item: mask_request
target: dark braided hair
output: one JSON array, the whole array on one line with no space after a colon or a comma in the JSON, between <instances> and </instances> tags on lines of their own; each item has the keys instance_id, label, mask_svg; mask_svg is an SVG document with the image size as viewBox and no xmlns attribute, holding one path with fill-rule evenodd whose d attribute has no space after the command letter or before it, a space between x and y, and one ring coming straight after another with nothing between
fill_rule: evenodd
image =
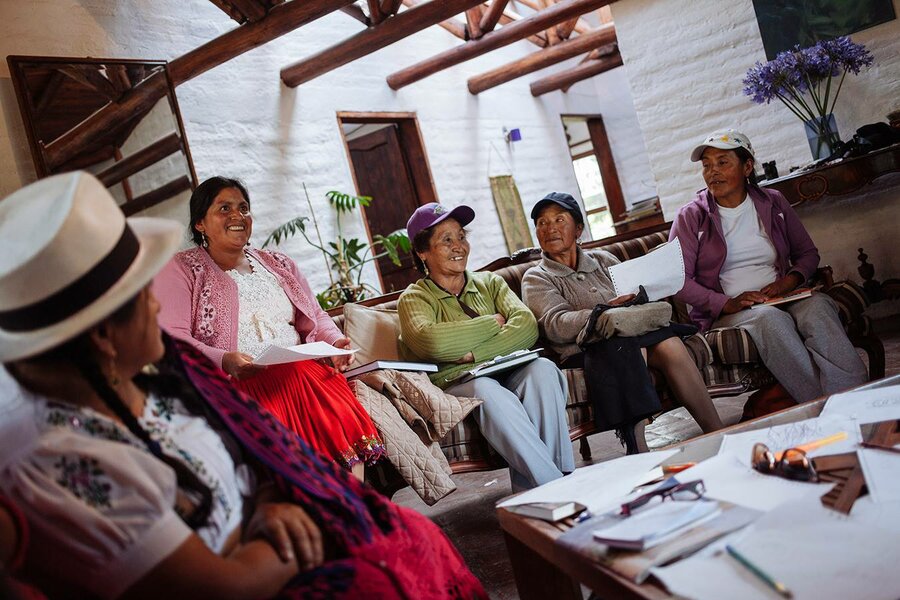
<instances>
[{"instance_id":1,"label":"dark braided hair","mask_svg":"<svg viewBox=\"0 0 900 600\"><path fill-rule=\"evenodd\" d=\"M190 516L182 516L187 525L193 529L197 529L207 524L212 507L212 492L186 464L164 453L159 445L140 424L138 420L106 379L95 358L95 353L89 332L86 332L54 348L35 357L26 359L27 362L49 364L68 362L75 367L101 400L144 445L155 457L173 469L176 475L177 484L180 489L199 498L199 503ZM122 322L132 318L137 306L139 296L135 296L107 319L116 322ZM9 370L15 377L15 368Z\"/></svg>"}]
</instances>

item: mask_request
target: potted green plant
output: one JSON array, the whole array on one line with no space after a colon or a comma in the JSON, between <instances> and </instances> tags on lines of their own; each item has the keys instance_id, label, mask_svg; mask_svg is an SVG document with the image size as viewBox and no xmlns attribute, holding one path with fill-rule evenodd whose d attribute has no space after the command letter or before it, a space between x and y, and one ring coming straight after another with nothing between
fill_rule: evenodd
<instances>
[{"instance_id":1,"label":"potted green plant","mask_svg":"<svg viewBox=\"0 0 900 600\"><path fill-rule=\"evenodd\" d=\"M298 233L312 246L322 253L331 284L324 290L316 294L319 304L326 310L348 303L359 301L382 292L373 286L362 281L363 266L386 255L396 265L400 266L400 254L410 252L411 243L403 228L386 235L374 235L371 246L357 238L346 238L343 232L341 221L343 215L354 212L361 206L370 207L373 198L366 196L356 196L332 190L325 195L330 205L336 212L337 233L335 240L324 244L307 188L302 184L311 217L298 216L278 226L263 243L263 249L271 243L277 245ZM314 227L316 242L309 237L307 229L310 219Z\"/></svg>"}]
</instances>

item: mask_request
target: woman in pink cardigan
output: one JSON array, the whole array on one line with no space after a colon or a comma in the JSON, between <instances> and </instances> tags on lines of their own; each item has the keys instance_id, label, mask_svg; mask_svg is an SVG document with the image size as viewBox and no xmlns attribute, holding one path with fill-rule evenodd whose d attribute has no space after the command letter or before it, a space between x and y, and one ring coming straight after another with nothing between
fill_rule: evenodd
<instances>
[{"instance_id":1,"label":"woman in pink cardigan","mask_svg":"<svg viewBox=\"0 0 900 600\"><path fill-rule=\"evenodd\" d=\"M155 279L154 293L162 305L159 324L172 335L191 343L228 373L239 387L315 448L361 476L364 463L374 463L385 451L374 425L338 371L313 360L264 367L253 363L253 358L270 345L288 346L321 340L343 349L351 344L317 303L308 283L292 260L280 253L251 249L249 242L252 230L249 196L243 184L235 179L213 177L200 184L190 198L190 232L197 247L178 253ZM336 368L343 371L349 361L343 357L333 361Z\"/></svg>"}]
</instances>

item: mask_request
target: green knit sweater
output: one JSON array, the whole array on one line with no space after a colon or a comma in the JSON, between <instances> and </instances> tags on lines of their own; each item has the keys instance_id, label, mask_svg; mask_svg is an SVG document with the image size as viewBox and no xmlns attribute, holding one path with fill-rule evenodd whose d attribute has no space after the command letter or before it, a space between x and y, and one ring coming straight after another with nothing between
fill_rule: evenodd
<instances>
[{"instance_id":1,"label":"green knit sweater","mask_svg":"<svg viewBox=\"0 0 900 600\"><path fill-rule=\"evenodd\" d=\"M439 371L430 375L431 380L440 387L445 388L462 372L495 357L531 347L537 339L538 331L535 317L500 276L490 272L467 272L467 282L459 298L481 316L472 319L464 313L456 297L441 289L429 279L421 279L407 288L399 298L398 311L401 330L400 353L404 359L438 363ZM474 362L461 364L454 363L469 352L473 352ZM500 327L493 315L498 313L504 316L506 324Z\"/></svg>"}]
</instances>

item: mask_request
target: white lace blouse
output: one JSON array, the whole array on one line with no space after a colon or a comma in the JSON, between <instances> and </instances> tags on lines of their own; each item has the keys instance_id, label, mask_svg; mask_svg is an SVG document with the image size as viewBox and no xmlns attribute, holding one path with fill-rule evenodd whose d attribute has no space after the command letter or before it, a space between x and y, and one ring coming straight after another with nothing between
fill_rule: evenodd
<instances>
[{"instance_id":1,"label":"white lace blouse","mask_svg":"<svg viewBox=\"0 0 900 600\"><path fill-rule=\"evenodd\" d=\"M248 275L234 270L225 271L237 283L239 312L237 350L251 356L257 356L270 345L286 347L300 343L300 337L294 325L294 308L275 276L249 255L247 255L253 270Z\"/></svg>"},{"instance_id":2,"label":"white lace blouse","mask_svg":"<svg viewBox=\"0 0 900 600\"><path fill-rule=\"evenodd\" d=\"M0 490L24 511L32 528L32 547L54 549L54 569L64 581L101 598L116 598L179 547L192 532L175 511L177 487L174 471L146 450L144 444L119 423L93 410L54 403L16 387L16 395L0 406ZM188 414L179 402L163 401L150 397L141 421L168 454L176 456L190 466L214 493L210 523L196 532L212 550L218 552L243 517L243 497L254 491L255 484L245 466L235 466L220 437L203 419Z\"/></svg>"}]
</instances>

